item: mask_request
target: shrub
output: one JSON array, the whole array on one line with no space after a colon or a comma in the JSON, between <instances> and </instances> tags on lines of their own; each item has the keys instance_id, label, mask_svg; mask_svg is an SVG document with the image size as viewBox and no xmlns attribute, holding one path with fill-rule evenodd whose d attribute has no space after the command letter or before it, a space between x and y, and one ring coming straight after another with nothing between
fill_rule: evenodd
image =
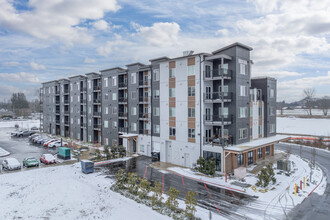
<instances>
[{"instance_id":1,"label":"shrub","mask_svg":"<svg viewBox=\"0 0 330 220\"><path fill-rule=\"evenodd\" d=\"M185 216L189 219L190 219L194 218L194 214L196 210L197 201L196 198L197 193L195 192L193 192L189 191L186 196L185 199L186 208L185 211Z\"/></svg>"},{"instance_id":2,"label":"shrub","mask_svg":"<svg viewBox=\"0 0 330 220\"><path fill-rule=\"evenodd\" d=\"M258 177L257 186L267 187L272 180L273 185L274 183L275 185L276 181L275 174L273 168L273 164L269 164L264 168L262 168L260 172L257 177Z\"/></svg>"},{"instance_id":3,"label":"shrub","mask_svg":"<svg viewBox=\"0 0 330 220\"><path fill-rule=\"evenodd\" d=\"M140 198L140 199L144 199L148 197L147 196L150 191L150 182L146 179L142 179L140 182L139 186L140 192L139 190L138 194Z\"/></svg>"},{"instance_id":4,"label":"shrub","mask_svg":"<svg viewBox=\"0 0 330 220\"><path fill-rule=\"evenodd\" d=\"M138 191L138 187L136 187L136 185L139 180L139 178L136 173L129 173L128 176L127 185L128 183L128 188L129 192L136 195Z\"/></svg>"},{"instance_id":5,"label":"shrub","mask_svg":"<svg viewBox=\"0 0 330 220\"><path fill-rule=\"evenodd\" d=\"M197 161L197 166L196 168L198 171L207 175L212 175L212 177L215 173L215 162L213 158L211 158L207 160L205 158L201 157L199 157L199 159Z\"/></svg>"},{"instance_id":6,"label":"shrub","mask_svg":"<svg viewBox=\"0 0 330 220\"><path fill-rule=\"evenodd\" d=\"M95 152L96 158L97 160L101 160L102 158L101 151L98 149L96 149Z\"/></svg>"},{"instance_id":7,"label":"shrub","mask_svg":"<svg viewBox=\"0 0 330 220\"><path fill-rule=\"evenodd\" d=\"M110 147L108 146L104 146L104 148L103 152L106 156L107 161L108 160L111 159Z\"/></svg>"},{"instance_id":8,"label":"shrub","mask_svg":"<svg viewBox=\"0 0 330 220\"><path fill-rule=\"evenodd\" d=\"M153 195L151 197L152 206L159 205L162 203L162 188L160 183L158 182L156 182L154 187L151 188L151 190L153 193Z\"/></svg>"},{"instance_id":9,"label":"shrub","mask_svg":"<svg viewBox=\"0 0 330 220\"><path fill-rule=\"evenodd\" d=\"M126 171L124 169L120 169L117 173L116 175L117 181L117 185L119 189L121 189L125 188L125 184L127 183L128 179Z\"/></svg>"},{"instance_id":10,"label":"shrub","mask_svg":"<svg viewBox=\"0 0 330 220\"><path fill-rule=\"evenodd\" d=\"M119 156L121 157L125 157L126 155L126 148L125 150L124 146L121 145L119 146L118 147Z\"/></svg>"},{"instance_id":11,"label":"shrub","mask_svg":"<svg viewBox=\"0 0 330 220\"><path fill-rule=\"evenodd\" d=\"M177 198L179 194L179 192L176 188L172 187L171 187L168 192L169 197L168 198L166 202L165 203L166 206L170 209L174 211L177 210L178 204Z\"/></svg>"}]
</instances>

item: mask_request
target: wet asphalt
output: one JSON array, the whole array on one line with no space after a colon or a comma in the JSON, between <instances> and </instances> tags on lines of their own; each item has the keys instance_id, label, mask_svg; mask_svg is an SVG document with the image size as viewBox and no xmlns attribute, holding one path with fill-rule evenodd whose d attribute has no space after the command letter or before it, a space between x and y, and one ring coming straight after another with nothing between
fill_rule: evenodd
<instances>
[{"instance_id":1,"label":"wet asphalt","mask_svg":"<svg viewBox=\"0 0 330 220\"><path fill-rule=\"evenodd\" d=\"M327 185L325 191L325 193L321 196L315 193L313 193L302 203L293 209L289 215L289 219L300 220L304 219L309 220L311 219L316 220L329 220L330 218L330 175L330 153L322 151L323 150L316 149L315 162L321 167L323 171L327 176ZM300 146L295 145L277 144L276 147L277 149L286 151L290 150L291 153L298 155L308 160L312 160L312 152L311 148L302 147L300 152Z\"/></svg>"}]
</instances>

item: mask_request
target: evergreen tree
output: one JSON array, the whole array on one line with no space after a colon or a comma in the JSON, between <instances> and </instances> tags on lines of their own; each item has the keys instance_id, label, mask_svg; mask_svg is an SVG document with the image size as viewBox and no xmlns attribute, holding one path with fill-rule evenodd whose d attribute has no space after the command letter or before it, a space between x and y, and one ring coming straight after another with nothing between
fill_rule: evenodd
<instances>
[{"instance_id":1,"label":"evergreen tree","mask_svg":"<svg viewBox=\"0 0 330 220\"><path fill-rule=\"evenodd\" d=\"M128 179L126 171L124 169L120 169L117 173L116 175L117 181L117 185L119 189L121 189L125 188L125 184L127 183Z\"/></svg>"},{"instance_id":2,"label":"evergreen tree","mask_svg":"<svg viewBox=\"0 0 330 220\"><path fill-rule=\"evenodd\" d=\"M174 211L177 209L178 205L177 196L178 198L179 192L176 188L172 187L171 187L168 192L169 197L168 198L166 202L165 203L166 206L170 209Z\"/></svg>"},{"instance_id":3,"label":"evergreen tree","mask_svg":"<svg viewBox=\"0 0 330 220\"><path fill-rule=\"evenodd\" d=\"M193 192L189 191L186 196L185 199L186 208L185 211L185 215L188 219L192 219L194 218L194 214L196 210L197 201L196 198L197 193L195 192Z\"/></svg>"},{"instance_id":4,"label":"evergreen tree","mask_svg":"<svg viewBox=\"0 0 330 220\"><path fill-rule=\"evenodd\" d=\"M151 190L153 193L151 197L152 206L158 205L161 204L162 200L162 188L160 183L158 182L156 182L154 187L151 188Z\"/></svg>"},{"instance_id":5,"label":"evergreen tree","mask_svg":"<svg viewBox=\"0 0 330 220\"><path fill-rule=\"evenodd\" d=\"M133 194L137 194L138 190L138 186L137 188L136 185L139 180L139 178L137 174L135 173L129 173L128 176L128 182L127 180L129 192Z\"/></svg>"},{"instance_id":6,"label":"evergreen tree","mask_svg":"<svg viewBox=\"0 0 330 220\"><path fill-rule=\"evenodd\" d=\"M139 190L138 194L140 198L140 199L144 199L148 197L147 196L150 191L150 182L146 179L142 179L140 182L139 186L140 192Z\"/></svg>"}]
</instances>

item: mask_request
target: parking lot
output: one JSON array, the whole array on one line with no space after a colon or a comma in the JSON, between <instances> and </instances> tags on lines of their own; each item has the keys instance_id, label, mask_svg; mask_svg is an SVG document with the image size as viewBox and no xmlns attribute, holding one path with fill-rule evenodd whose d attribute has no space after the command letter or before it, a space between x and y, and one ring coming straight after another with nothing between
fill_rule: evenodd
<instances>
[{"instance_id":1,"label":"parking lot","mask_svg":"<svg viewBox=\"0 0 330 220\"><path fill-rule=\"evenodd\" d=\"M39 161L40 156L45 153L47 153L54 154L58 152L58 148L50 149L49 149L38 144L34 144L29 142L28 137L11 137L11 133L16 131L17 130L13 127L0 127L0 147L9 152L11 154L8 156L4 157L0 157L0 162L1 164L3 160L7 158L16 158L22 165L22 161L27 157L34 157L38 159ZM46 166L42 164L41 164L40 166ZM33 169L35 168L27 168L29 169ZM4 172L8 172L6 171L1 171Z\"/></svg>"}]
</instances>

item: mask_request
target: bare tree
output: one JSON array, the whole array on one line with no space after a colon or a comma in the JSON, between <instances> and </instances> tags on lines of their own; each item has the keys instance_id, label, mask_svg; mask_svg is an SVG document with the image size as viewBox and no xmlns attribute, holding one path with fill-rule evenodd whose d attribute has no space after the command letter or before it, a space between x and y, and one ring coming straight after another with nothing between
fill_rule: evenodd
<instances>
[{"instance_id":1,"label":"bare tree","mask_svg":"<svg viewBox=\"0 0 330 220\"><path fill-rule=\"evenodd\" d=\"M306 107L308 110L308 114L311 115L312 115L313 102L315 95L316 92L314 88L307 88L303 90L303 92L306 102Z\"/></svg>"},{"instance_id":2,"label":"bare tree","mask_svg":"<svg viewBox=\"0 0 330 220\"><path fill-rule=\"evenodd\" d=\"M280 105L280 111L281 109L280 114L283 115L283 111L285 106L285 101L282 101Z\"/></svg>"},{"instance_id":3,"label":"bare tree","mask_svg":"<svg viewBox=\"0 0 330 220\"><path fill-rule=\"evenodd\" d=\"M320 108L323 112L324 116L327 116L329 108L330 108L330 99L324 98L323 98L319 100L318 104L319 110Z\"/></svg>"}]
</instances>

